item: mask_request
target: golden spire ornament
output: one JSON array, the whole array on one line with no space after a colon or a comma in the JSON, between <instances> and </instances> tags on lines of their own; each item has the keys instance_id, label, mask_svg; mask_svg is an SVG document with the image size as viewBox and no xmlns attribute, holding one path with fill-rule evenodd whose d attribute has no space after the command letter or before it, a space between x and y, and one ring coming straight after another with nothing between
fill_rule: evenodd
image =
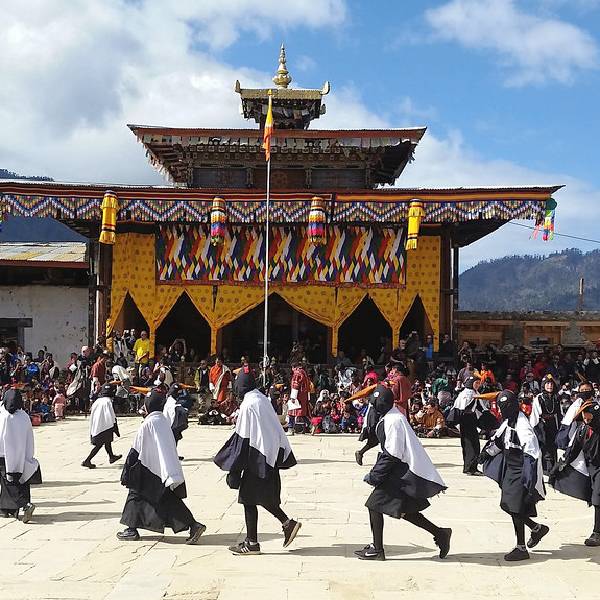
<instances>
[{"instance_id":1,"label":"golden spire ornament","mask_svg":"<svg viewBox=\"0 0 600 600\"><path fill-rule=\"evenodd\" d=\"M286 56L284 44L281 45L279 60L279 66L276 74L272 80L278 88L288 88L288 86L291 82L292 78L287 69L286 64Z\"/></svg>"}]
</instances>

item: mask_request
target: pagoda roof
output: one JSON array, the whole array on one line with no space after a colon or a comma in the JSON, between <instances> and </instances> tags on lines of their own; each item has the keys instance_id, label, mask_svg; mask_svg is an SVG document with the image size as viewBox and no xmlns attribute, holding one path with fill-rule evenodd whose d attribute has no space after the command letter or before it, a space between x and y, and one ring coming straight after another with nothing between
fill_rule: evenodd
<instances>
[{"instance_id":1,"label":"pagoda roof","mask_svg":"<svg viewBox=\"0 0 600 600\"><path fill-rule=\"evenodd\" d=\"M274 129L271 145L272 158L275 166L279 160L285 160L295 154L325 155L349 151L355 149L372 157L376 164L373 182L387 184L393 183L413 156L414 150L426 131L425 127L393 129L312 130L294 129ZM254 155L258 161L262 152L263 131L259 129L195 128L185 128L139 125L130 124L129 127L146 149L147 158L154 167L175 183L188 183L188 162L187 157L189 152L218 153L229 150L243 152L248 160Z\"/></svg>"}]
</instances>

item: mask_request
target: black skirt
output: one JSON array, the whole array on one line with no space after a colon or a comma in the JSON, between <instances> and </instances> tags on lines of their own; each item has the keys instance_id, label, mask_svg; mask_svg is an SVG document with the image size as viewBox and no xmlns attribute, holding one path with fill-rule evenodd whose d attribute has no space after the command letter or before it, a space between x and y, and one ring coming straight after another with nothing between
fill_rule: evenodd
<instances>
[{"instance_id":1,"label":"black skirt","mask_svg":"<svg viewBox=\"0 0 600 600\"><path fill-rule=\"evenodd\" d=\"M95 436L90 436L90 441L93 446L102 446L107 443L112 443L114 438L114 427L101 432Z\"/></svg>"},{"instance_id":2,"label":"black skirt","mask_svg":"<svg viewBox=\"0 0 600 600\"><path fill-rule=\"evenodd\" d=\"M387 491L384 487L378 486L372 492L364 505L371 510L399 519L405 514L417 513L422 511L430 506L430 502L425 498L413 498L403 494L396 493L393 495Z\"/></svg>"},{"instance_id":3,"label":"black skirt","mask_svg":"<svg viewBox=\"0 0 600 600\"><path fill-rule=\"evenodd\" d=\"M600 506L600 467L589 464L587 467L590 475L591 489L591 504L594 506Z\"/></svg>"},{"instance_id":4,"label":"black skirt","mask_svg":"<svg viewBox=\"0 0 600 600\"><path fill-rule=\"evenodd\" d=\"M195 522L194 517L181 498L170 489L166 489L160 500L156 505L134 491L130 490L125 504L120 522L127 527L147 530L162 534L166 526L176 533L189 529Z\"/></svg>"},{"instance_id":5,"label":"black skirt","mask_svg":"<svg viewBox=\"0 0 600 600\"><path fill-rule=\"evenodd\" d=\"M267 474L267 478L260 478L248 470L243 472L239 489L238 502L245 505L251 505L275 508L281 505L281 482L279 469L275 468Z\"/></svg>"},{"instance_id":6,"label":"black skirt","mask_svg":"<svg viewBox=\"0 0 600 600\"><path fill-rule=\"evenodd\" d=\"M23 484L16 482L9 482L6 477L6 470L4 457L0 458L0 510L5 511L13 512L25 506L31 501L30 488L31 479L27 482Z\"/></svg>"},{"instance_id":7,"label":"black skirt","mask_svg":"<svg viewBox=\"0 0 600 600\"><path fill-rule=\"evenodd\" d=\"M523 452L519 450L506 450L504 453L504 472L501 484L501 495L500 508L512 516L523 518L537 516L536 507L535 502L530 499L527 491L522 482L523 468Z\"/></svg>"}]
</instances>

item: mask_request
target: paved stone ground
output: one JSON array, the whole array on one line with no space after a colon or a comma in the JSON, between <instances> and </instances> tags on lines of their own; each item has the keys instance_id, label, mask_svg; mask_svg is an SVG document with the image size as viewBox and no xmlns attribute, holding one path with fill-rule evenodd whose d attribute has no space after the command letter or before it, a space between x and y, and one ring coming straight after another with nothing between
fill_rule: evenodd
<instances>
[{"instance_id":1,"label":"paved stone ground","mask_svg":"<svg viewBox=\"0 0 600 600\"><path fill-rule=\"evenodd\" d=\"M305 524L290 550L283 550L279 523L261 511L259 525L264 556L234 557L225 548L242 538L243 517L234 492L226 487L223 474L213 465L211 457L230 433L230 429L190 426L180 446L193 513L209 527L199 547L184 545L185 534L161 536L149 533L138 543L120 543L115 537L126 492L119 484L120 465L108 465L106 457L99 453L95 472L80 468L80 462L89 449L86 420L74 417L68 421L35 429L37 454L41 461L45 483L32 489L37 508L33 521L26 525L11 519L0 520L0 599L103 599L276 600L325 599L396 600L404 598L542 598L546 599L599 598L600 581L600 550L586 548L582 543L591 529L592 511L585 504L550 492L547 500L539 505L541 519L553 528L529 562L510 565L501 558L514 544L511 522L498 506L498 489L487 478L471 478L461 475L459 440L426 440L427 449L450 489L434 501L426 513L434 522L454 528L453 546L449 558L441 562L431 536L407 523L386 519L387 563L364 563L353 558L353 550L370 541L367 513L363 506L370 489L361 479L376 455L372 450L363 469L355 465L356 436L295 436L292 441L300 465L283 474L284 509ZM139 420L131 418L119 420L123 437L114 445L125 456Z\"/></svg>"}]
</instances>

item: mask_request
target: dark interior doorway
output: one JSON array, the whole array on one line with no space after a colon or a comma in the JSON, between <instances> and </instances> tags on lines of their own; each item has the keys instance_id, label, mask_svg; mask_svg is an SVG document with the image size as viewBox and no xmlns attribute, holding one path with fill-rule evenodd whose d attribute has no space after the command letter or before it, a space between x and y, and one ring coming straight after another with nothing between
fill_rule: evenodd
<instances>
[{"instance_id":1,"label":"dark interior doorway","mask_svg":"<svg viewBox=\"0 0 600 600\"><path fill-rule=\"evenodd\" d=\"M176 339L184 339L187 347L187 358L196 361L207 357L210 353L211 329L205 318L200 314L187 294L183 292L156 331L156 346L163 346L168 349Z\"/></svg>"},{"instance_id":2,"label":"dark interior doorway","mask_svg":"<svg viewBox=\"0 0 600 600\"><path fill-rule=\"evenodd\" d=\"M400 338L405 338L413 331L417 332L421 340L424 340L426 335L432 333L432 329L426 314L425 308L419 295L417 295L401 327L400 334Z\"/></svg>"},{"instance_id":3,"label":"dark interior doorway","mask_svg":"<svg viewBox=\"0 0 600 600\"><path fill-rule=\"evenodd\" d=\"M338 339L338 350L342 350L355 364L359 364L362 349L377 363L383 348L389 348L391 344L392 330L372 299L366 296L352 314L344 322L340 328Z\"/></svg>"},{"instance_id":4,"label":"dark interior doorway","mask_svg":"<svg viewBox=\"0 0 600 600\"><path fill-rule=\"evenodd\" d=\"M149 332L149 327L147 322L131 296L127 293L124 300L122 308L115 322L114 331L118 331L122 333L125 330L135 329L138 334L143 330Z\"/></svg>"},{"instance_id":5,"label":"dark interior doorway","mask_svg":"<svg viewBox=\"0 0 600 600\"><path fill-rule=\"evenodd\" d=\"M281 362L288 363L293 341L298 340L308 345L308 360L312 363L325 363L327 359L327 342L328 334L327 327L291 307L279 294L271 294L269 298L269 356L275 356ZM251 361L258 362L263 354L264 303L262 303L222 329L220 349L227 354L230 360L237 362L241 356L248 356Z\"/></svg>"}]
</instances>

